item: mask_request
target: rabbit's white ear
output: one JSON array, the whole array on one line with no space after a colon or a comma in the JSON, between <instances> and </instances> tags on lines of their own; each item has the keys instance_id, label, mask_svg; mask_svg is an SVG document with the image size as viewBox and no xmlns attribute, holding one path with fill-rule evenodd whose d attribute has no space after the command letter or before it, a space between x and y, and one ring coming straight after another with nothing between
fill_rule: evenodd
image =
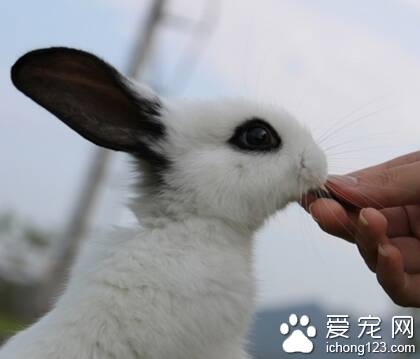
<instances>
[{"instance_id":1,"label":"rabbit's white ear","mask_svg":"<svg viewBox=\"0 0 420 359\"><path fill-rule=\"evenodd\" d=\"M25 94L52 113L74 130L93 143L111 149L134 153L142 157L142 152L150 152L150 142L164 135L164 127L158 118L161 108L159 99L139 94L134 91L127 80L122 76L111 66L94 55L78 50L66 48L50 48L31 51L19 59L12 68L11 75L14 85Z\"/></svg>"}]
</instances>

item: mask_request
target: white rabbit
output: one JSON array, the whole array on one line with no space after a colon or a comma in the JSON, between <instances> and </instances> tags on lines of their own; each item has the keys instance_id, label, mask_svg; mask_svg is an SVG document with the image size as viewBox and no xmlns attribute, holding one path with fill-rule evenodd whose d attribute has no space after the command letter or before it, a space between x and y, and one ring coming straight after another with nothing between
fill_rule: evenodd
<instances>
[{"instance_id":1,"label":"white rabbit","mask_svg":"<svg viewBox=\"0 0 420 359\"><path fill-rule=\"evenodd\" d=\"M308 132L286 112L238 100L168 103L145 89L137 88L110 66L95 56L78 50L63 48L51 48L29 52L12 67L12 79L17 88L51 112L77 132L95 144L135 155L143 178L138 188L140 194L133 207L140 226L131 233L117 233L111 238L87 242L71 273L69 283L53 309L36 323L10 339L0 351L0 359L242 359L251 357L247 354L247 332L254 310L255 286L253 270L253 235L268 217L309 190L320 188L327 179L327 166L325 157Z\"/></svg>"}]
</instances>

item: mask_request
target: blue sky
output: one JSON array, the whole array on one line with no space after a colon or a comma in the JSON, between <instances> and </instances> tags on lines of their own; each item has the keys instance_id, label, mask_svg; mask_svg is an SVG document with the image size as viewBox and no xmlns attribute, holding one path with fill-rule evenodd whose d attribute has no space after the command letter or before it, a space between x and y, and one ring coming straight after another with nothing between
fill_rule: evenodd
<instances>
[{"instance_id":1,"label":"blue sky","mask_svg":"<svg viewBox=\"0 0 420 359\"><path fill-rule=\"evenodd\" d=\"M332 170L340 172L377 162L418 148L420 110L417 99L420 89L420 5L414 0L345 0L341 1L327 0L263 0L259 2L248 0L223 0L218 25L201 53L190 79L178 94L175 84L171 84L170 95L207 97L234 94L286 107L319 135L333 126L349 125L335 135L332 142L341 146L337 159L331 160ZM9 80L10 65L24 52L34 48L55 45L80 47L100 55L123 71L147 1L124 0L58 1L46 0L34 2L21 1L0 1L0 38L3 49L0 58L0 159L2 166L0 195L2 208L13 210L45 227L58 227L64 225L92 153L93 147L14 89ZM286 304L290 302L316 301L330 308L347 307L357 311L367 310L390 311L394 308L351 246L323 234L308 217L293 206L284 213L278 215L261 231L257 243L257 265L262 305ZM98 210L97 225L120 223L130 216L123 208L125 185L130 181L124 157L117 155ZM162 77L175 78L171 70L188 36L165 31L159 34L154 66ZM186 0L173 0L172 10L195 16L200 3Z\"/></svg>"}]
</instances>

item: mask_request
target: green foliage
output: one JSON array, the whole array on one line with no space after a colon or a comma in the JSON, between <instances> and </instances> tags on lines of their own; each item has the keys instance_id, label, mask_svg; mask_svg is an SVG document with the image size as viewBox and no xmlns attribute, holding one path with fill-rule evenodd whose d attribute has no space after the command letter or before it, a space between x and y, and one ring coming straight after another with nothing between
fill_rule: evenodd
<instances>
[{"instance_id":1,"label":"green foliage","mask_svg":"<svg viewBox=\"0 0 420 359\"><path fill-rule=\"evenodd\" d=\"M25 323L19 321L4 313L0 312L0 340L8 337L21 330L25 327Z\"/></svg>"},{"instance_id":2,"label":"green foliage","mask_svg":"<svg viewBox=\"0 0 420 359\"><path fill-rule=\"evenodd\" d=\"M48 246L51 242L52 237L51 234L37 227L32 224L24 223L19 219L11 213L4 213L0 215L0 236L11 235L18 230L21 234L21 238L27 241L32 245L36 247L44 247Z\"/></svg>"}]
</instances>

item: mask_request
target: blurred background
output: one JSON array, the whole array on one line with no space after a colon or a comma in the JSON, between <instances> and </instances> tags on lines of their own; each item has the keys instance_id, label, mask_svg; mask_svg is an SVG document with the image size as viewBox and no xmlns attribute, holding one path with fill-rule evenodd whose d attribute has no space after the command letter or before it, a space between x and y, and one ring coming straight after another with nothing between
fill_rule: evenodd
<instances>
[{"instance_id":1,"label":"blurred background","mask_svg":"<svg viewBox=\"0 0 420 359\"><path fill-rule=\"evenodd\" d=\"M99 55L125 73L147 84L166 97L207 97L239 96L284 107L310 128L328 154L331 173L343 173L419 149L420 38L420 2L416 0L259 0L71 0L8 1L0 1L0 184L0 337L5 338L46 310L65 279L66 269L83 240L103 235L114 225L128 226L135 220L125 206L129 196L133 174L127 156L98 149L71 131L51 115L14 89L10 81L9 68L19 56L32 49L51 46L77 47ZM296 205L292 205L269 221L259 234L256 243L257 276L259 285L258 314L251 338L251 350L260 359L282 358L279 326L292 312L310 315L319 332L313 357L324 358L326 314L348 314L357 327L357 317L369 314L383 318L384 338L391 339L387 330L392 315L417 314L394 306L377 283L374 275L367 269L353 246L323 233L304 211Z\"/></svg>"}]
</instances>

